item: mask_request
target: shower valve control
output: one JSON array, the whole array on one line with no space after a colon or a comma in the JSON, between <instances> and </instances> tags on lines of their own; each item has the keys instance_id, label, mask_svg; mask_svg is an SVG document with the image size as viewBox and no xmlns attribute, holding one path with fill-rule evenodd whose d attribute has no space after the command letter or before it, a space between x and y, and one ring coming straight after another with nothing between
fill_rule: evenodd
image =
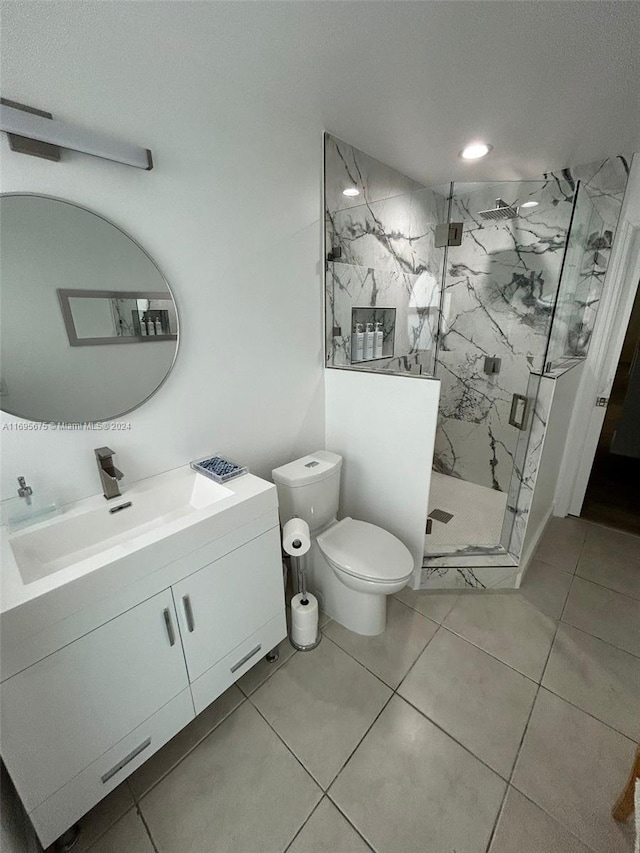
<instances>
[{"instance_id":1,"label":"shower valve control","mask_svg":"<svg viewBox=\"0 0 640 853\"><path fill-rule=\"evenodd\" d=\"M492 357L486 356L484 360L484 367L483 367L485 374L492 375L498 374L500 372L501 364L501 359L496 357Z\"/></svg>"}]
</instances>

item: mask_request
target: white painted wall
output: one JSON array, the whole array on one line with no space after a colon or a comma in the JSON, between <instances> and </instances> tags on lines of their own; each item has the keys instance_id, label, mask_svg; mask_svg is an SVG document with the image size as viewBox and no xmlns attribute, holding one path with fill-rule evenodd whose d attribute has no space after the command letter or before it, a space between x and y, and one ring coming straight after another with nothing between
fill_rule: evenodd
<instances>
[{"instance_id":1,"label":"white painted wall","mask_svg":"<svg viewBox=\"0 0 640 853\"><path fill-rule=\"evenodd\" d=\"M440 385L439 381L410 375L394 376L344 369L328 369L326 373L326 448L343 456L340 507L339 517L349 516L376 524L388 530L404 542L413 555L415 563L415 587L419 585L423 553Z\"/></svg>"},{"instance_id":2,"label":"white painted wall","mask_svg":"<svg viewBox=\"0 0 640 853\"><path fill-rule=\"evenodd\" d=\"M566 447L571 446L574 440L569 428L576 397L583 373L585 363L581 363L556 379L542 377L541 382L552 386L552 399L535 486L520 562L520 579L526 570L549 519L554 512L556 497L560 484L560 464Z\"/></svg>"},{"instance_id":3,"label":"white painted wall","mask_svg":"<svg viewBox=\"0 0 640 853\"><path fill-rule=\"evenodd\" d=\"M322 366L321 215L322 119L280 102L277 108L249 90L231 95L225 75L201 78L197 63L185 69L177 32L158 23L150 50L142 7L130 11L137 30L123 7L91 5L73 10L40 7L35 17L15 11L3 21L6 40L2 64L3 96L49 109L58 117L152 148L156 168L145 172L67 151L59 164L10 152L5 134L0 134L0 190L42 193L74 201L106 216L131 234L153 256L173 288L181 318L180 352L172 374L154 398L126 418L132 429L121 432L16 431L17 418L2 417L2 498L15 495L17 475L25 475L36 491L47 487L63 503L100 491L92 448L107 444L117 452L116 464L126 475L122 484L171 468L217 450L249 466L251 472L268 476L273 467L318 448L325 440ZM174 24L183 11L174 6L165 24Z\"/></svg>"}]
</instances>

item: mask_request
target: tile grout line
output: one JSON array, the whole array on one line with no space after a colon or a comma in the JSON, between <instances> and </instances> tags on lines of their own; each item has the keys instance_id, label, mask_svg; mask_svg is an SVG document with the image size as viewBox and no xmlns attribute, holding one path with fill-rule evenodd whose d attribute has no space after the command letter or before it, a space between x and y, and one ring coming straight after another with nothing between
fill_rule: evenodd
<instances>
[{"instance_id":1,"label":"tile grout line","mask_svg":"<svg viewBox=\"0 0 640 853\"><path fill-rule=\"evenodd\" d=\"M570 595L576 578L584 583L589 583L601 589L605 589L609 591L622 596L632 601L640 603L640 600L634 598L618 592L609 588L588 580L576 574L574 574L569 590L559 621L563 624L580 631L585 634L603 642L610 646L635 658L640 660L640 654L636 654L615 644L609 640L606 640L593 633L570 622L564 619Z\"/></svg>"},{"instance_id":2,"label":"tile grout line","mask_svg":"<svg viewBox=\"0 0 640 853\"><path fill-rule=\"evenodd\" d=\"M243 694L241 701L214 725L203 737L199 739L195 745L191 747L164 773L157 779L138 798L129 782L130 777L136 772L135 770L125 781L136 806L140 805L141 801L145 797L174 770L224 722L247 701L248 697ZM170 740L154 754L156 754L170 742ZM176 736L181 733L179 731Z\"/></svg>"},{"instance_id":3,"label":"tile grout line","mask_svg":"<svg viewBox=\"0 0 640 853\"><path fill-rule=\"evenodd\" d=\"M326 788L318 781L273 726L256 705L248 698L251 705L274 733L297 762L309 777L320 790L322 794L321 798L303 824L305 825L315 810L320 804L325 796L329 796L328 793L329 788L333 785L348 762L360 745L372 727L389 703L395 694L393 691L364 733L356 745L338 771L329 783ZM345 817L362 838L363 837L354 825ZM297 836L302 828L301 826L296 835ZM293 838L289 844L293 843Z\"/></svg>"},{"instance_id":4,"label":"tile grout line","mask_svg":"<svg viewBox=\"0 0 640 853\"><path fill-rule=\"evenodd\" d=\"M556 625L552 640L542 669L536 691L526 722L518 747L512 767L503 796L502 802L495 819L493 827L486 849L486 853L490 853L490 849L496 834L500 818L505 808L506 800L509 790L512 786L512 782L531 720L540 692L545 672L549 661L559 628L561 618L564 613L571 590L575 576L573 574L571 583L567 591L560 617L556 622ZM583 543L580 553L582 553ZM564 824L561 824L565 830Z\"/></svg>"},{"instance_id":5,"label":"tile grout line","mask_svg":"<svg viewBox=\"0 0 640 853\"><path fill-rule=\"evenodd\" d=\"M141 809L140 805L136 802L135 808L144 826L150 841L151 845L153 849L154 853L159 853L158 848L155 843L149 826L147 821Z\"/></svg>"},{"instance_id":6,"label":"tile grout line","mask_svg":"<svg viewBox=\"0 0 640 853\"><path fill-rule=\"evenodd\" d=\"M357 833L366 845L373 853L377 853L376 849L373 844L367 838L351 821L337 802L336 802L327 791L326 796L327 798Z\"/></svg>"},{"instance_id":7,"label":"tile grout line","mask_svg":"<svg viewBox=\"0 0 640 853\"><path fill-rule=\"evenodd\" d=\"M499 818L503 812L508 792L511 787L521 793L512 783L530 723L541 689L547 689L542 687L542 683L553 649L559 629L563 619L574 583L578 566L584 550L587 537L585 537L581 544L580 550L570 585L567 591L560 615L556 622L556 627L552 641L543 667L534 698L520 742L506 788L502 804L497 817L485 853L489 853L499 822ZM562 823L550 815L548 815L572 835L574 834ZM544 811L538 804L531 800L536 806Z\"/></svg>"},{"instance_id":8,"label":"tile grout line","mask_svg":"<svg viewBox=\"0 0 640 853\"><path fill-rule=\"evenodd\" d=\"M631 741L631 743L637 745L638 742L635 737L629 735L605 721L596 716L592 713L579 706L547 686L541 683L540 688L559 699L563 702L579 711L607 728L625 738Z\"/></svg>"},{"instance_id":9,"label":"tile grout line","mask_svg":"<svg viewBox=\"0 0 640 853\"><path fill-rule=\"evenodd\" d=\"M454 636L462 640L485 654L489 657L506 667L520 676L525 678L534 684L539 684L539 681L517 669L513 666L462 635L451 628L443 624L440 627Z\"/></svg>"},{"instance_id":10,"label":"tile grout line","mask_svg":"<svg viewBox=\"0 0 640 853\"><path fill-rule=\"evenodd\" d=\"M259 688L246 698L273 731L283 744L323 793L323 796L316 806L312 811L289 844L290 845L306 824L325 796L327 797L370 848L374 849L373 846L344 813L330 795L329 791L364 740L369 733L371 729L396 694L401 700L406 701L403 697L397 694L397 688L393 688L389 685L375 673L370 670L360 661L355 658L351 653L344 649L335 641L323 633L323 640L327 641L344 653L387 688L392 692L354 747L350 752L338 771L325 789L298 757L291 748L252 701L251 697ZM433 639L441 626L436 622L436 630L432 636L418 654L415 661L411 665L410 669L412 669L418 659ZM283 668L296 655L292 655L279 669ZM419 614L429 622L435 622L423 614ZM409 609L414 610L407 605L404 605ZM264 684L269 679L265 679Z\"/></svg>"},{"instance_id":11,"label":"tile grout line","mask_svg":"<svg viewBox=\"0 0 640 853\"><path fill-rule=\"evenodd\" d=\"M314 807L308 816L296 832L291 840L286 845L284 849L284 853L288 852L293 844L305 827L315 812L317 811L324 799L324 794L323 796Z\"/></svg>"},{"instance_id":12,"label":"tile grout line","mask_svg":"<svg viewBox=\"0 0 640 853\"><path fill-rule=\"evenodd\" d=\"M331 637L323 635L323 637L331 642L338 648L346 654L388 688L395 692L406 676L405 674L395 689L379 675L372 670L365 664L354 656L349 650L340 645L338 641ZM419 651L415 660L411 663L410 668L407 672L410 671L429 644L441 626L425 616L428 622L434 622L436 629L423 648ZM418 611L413 611L417 613Z\"/></svg>"},{"instance_id":13,"label":"tile grout line","mask_svg":"<svg viewBox=\"0 0 640 853\"><path fill-rule=\"evenodd\" d=\"M562 621L561 624L586 636L596 640L617 651L630 656L636 660L640 660L640 656L618 646L608 640L606 640L591 633L585 629L577 626L569 622Z\"/></svg>"},{"instance_id":14,"label":"tile grout line","mask_svg":"<svg viewBox=\"0 0 640 853\"><path fill-rule=\"evenodd\" d=\"M638 597L614 588L596 580L579 575L577 569L574 576L585 582L590 583L601 588L617 594L636 602L640 602L640 597Z\"/></svg>"}]
</instances>

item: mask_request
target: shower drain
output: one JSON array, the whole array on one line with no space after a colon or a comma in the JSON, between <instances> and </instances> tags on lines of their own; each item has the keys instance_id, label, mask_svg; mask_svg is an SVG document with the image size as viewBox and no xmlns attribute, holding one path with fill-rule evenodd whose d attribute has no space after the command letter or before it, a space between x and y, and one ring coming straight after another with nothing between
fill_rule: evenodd
<instances>
[{"instance_id":1,"label":"shower drain","mask_svg":"<svg viewBox=\"0 0 640 853\"><path fill-rule=\"evenodd\" d=\"M430 512L428 517L445 524L449 522L454 516L453 514L440 509L435 509Z\"/></svg>"}]
</instances>

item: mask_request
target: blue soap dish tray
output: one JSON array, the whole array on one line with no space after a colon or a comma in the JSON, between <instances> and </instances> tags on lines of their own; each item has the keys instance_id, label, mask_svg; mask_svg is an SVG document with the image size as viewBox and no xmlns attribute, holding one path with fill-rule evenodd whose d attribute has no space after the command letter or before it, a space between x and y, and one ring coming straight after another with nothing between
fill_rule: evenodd
<instances>
[{"instance_id":1,"label":"blue soap dish tray","mask_svg":"<svg viewBox=\"0 0 640 853\"><path fill-rule=\"evenodd\" d=\"M218 483L224 483L244 474L248 473L248 468L241 466L234 462L225 458L219 454L216 454L197 460L190 463L191 468Z\"/></svg>"}]
</instances>

